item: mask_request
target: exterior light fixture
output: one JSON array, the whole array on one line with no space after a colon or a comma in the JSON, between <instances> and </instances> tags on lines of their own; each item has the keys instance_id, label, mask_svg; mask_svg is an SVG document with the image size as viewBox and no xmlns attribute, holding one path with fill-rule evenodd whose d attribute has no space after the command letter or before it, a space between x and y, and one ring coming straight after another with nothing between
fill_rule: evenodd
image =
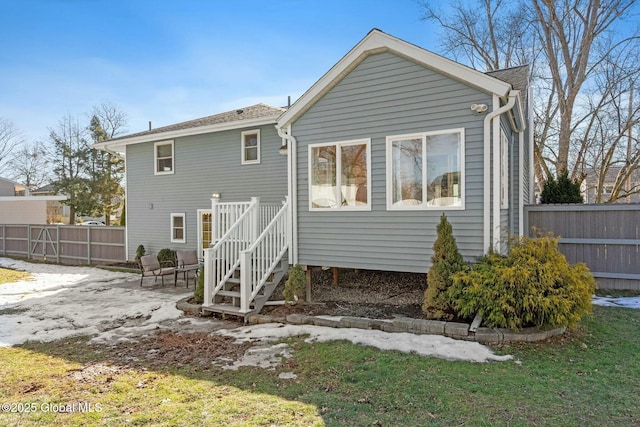
<instances>
[{"instance_id":1,"label":"exterior light fixture","mask_svg":"<svg viewBox=\"0 0 640 427\"><path fill-rule=\"evenodd\" d=\"M283 156L286 156L288 153L288 147L286 142L282 144L279 149L279 154Z\"/></svg>"},{"instance_id":2,"label":"exterior light fixture","mask_svg":"<svg viewBox=\"0 0 640 427\"><path fill-rule=\"evenodd\" d=\"M219 193L213 193L211 197L214 199L219 199L221 198L221 194Z\"/></svg>"},{"instance_id":3,"label":"exterior light fixture","mask_svg":"<svg viewBox=\"0 0 640 427\"><path fill-rule=\"evenodd\" d=\"M476 112L478 113L482 113L486 112L488 108L487 104L472 104L470 107L471 110Z\"/></svg>"}]
</instances>

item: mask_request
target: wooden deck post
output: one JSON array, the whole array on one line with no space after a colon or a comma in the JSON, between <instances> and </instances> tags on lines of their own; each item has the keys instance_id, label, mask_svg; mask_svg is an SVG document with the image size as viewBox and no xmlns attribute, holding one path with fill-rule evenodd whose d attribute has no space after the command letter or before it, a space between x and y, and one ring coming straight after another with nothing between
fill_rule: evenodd
<instances>
[{"instance_id":1,"label":"wooden deck post","mask_svg":"<svg viewBox=\"0 0 640 427\"><path fill-rule=\"evenodd\" d=\"M333 284L334 286L338 286L339 282L339 272L337 267L332 267L333 275Z\"/></svg>"},{"instance_id":2,"label":"wooden deck post","mask_svg":"<svg viewBox=\"0 0 640 427\"><path fill-rule=\"evenodd\" d=\"M306 298L306 302L311 302L312 300L311 292L312 272L313 267L309 265L305 266L306 270L306 293L305 291Z\"/></svg>"}]
</instances>

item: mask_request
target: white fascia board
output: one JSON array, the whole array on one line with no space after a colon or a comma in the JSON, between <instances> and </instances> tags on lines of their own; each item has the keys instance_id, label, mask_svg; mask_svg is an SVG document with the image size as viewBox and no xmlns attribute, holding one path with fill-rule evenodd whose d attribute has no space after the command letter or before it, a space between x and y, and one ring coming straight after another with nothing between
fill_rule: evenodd
<instances>
[{"instance_id":1,"label":"white fascia board","mask_svg":"<svg viewBox=\"0 0 640 427\"><path fill-rule=\"evenodd\" d=\"M293 122L363 60L373 54L390 51L431 69L484 91L502 97L507 97L512 85L478 71L428 51L422 48L389 35L378 30L373 30L353 48L308 90L285 112L279 117L277 127L282 127Z\"/></svg>"},{"instance_id":2,"label":"white fascia board","mask_svg":"<svg viewBox=\"0 0 640 427\"><path fill-rule=\"evenodd\" d=\"M229 130L275 124L277 119L280 115L269 116L256 119L250 119L197 127L142 135L136 137L126 138L94 144L91 147L101 150L105 149L110 151L114 151L124 153L127 145L177 138L187 136L218 132Z\"/></svg>"},{"instance_id":3,"label":"white fascia board","mask_svg":"<svg viewBox=\"0 0 640 427\"><path fill-rule=\"evenodd\" d=\"M63 201L68 199L68 196L55 195L51 195L49 196L0 196L0 202L5 201Z\"/></svg>"}]
</instances>

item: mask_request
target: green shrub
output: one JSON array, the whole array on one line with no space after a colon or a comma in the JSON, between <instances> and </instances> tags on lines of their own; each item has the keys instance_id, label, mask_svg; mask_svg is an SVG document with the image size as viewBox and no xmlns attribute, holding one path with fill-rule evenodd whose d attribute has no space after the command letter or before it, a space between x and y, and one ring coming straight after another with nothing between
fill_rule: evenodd
<instances>
[{"instance_id":1,"label":"green shrub","mask_svg":"<svg viewBox=\"0 0 640 427\"><path fill-rule=\"evenodd\" d=\"M557 182L554 178L553 175L549 176L543 187L540 202L542 204L567 203L584 203L584 199L581 193L580 184L576 181L572 181L568 176L568 171L564 170L559 176Z\"/></svg>"},{"instance_id":2,"label":"green shrub","mask_svg":"<svg viewBox=\"0 0 640 427\"><path fill-rule=\"evenodd\" d=\"M306 281L305 273L302 267L298 264L290 269L283 293L286 301L300 301L305 289Z\"/></svg>"},{"instance_id":3,"label":"green shrub","mask_svg":"<svg viewBox=\"0 0 640 427\"><path fill-rule=\"evenodd\" d=\"M164 248L166 249L161 249L158 253L157 257L160 264L167 264L172 263L170 264L175 265L176 257L176 252L175 250Z\"/></svg>"},{"instance_id":4,"label":"green shrub","mask_svg":"<svg viewBox=\"0 0 640 427\"><path fill-rule=\"evenodd\" d=\"M141 257L145 255L145 248L143 245L139 245L136 250L136 261L139 262Z\"/></svg>"},{"instance_id":5,"label":"green shrub","mask_svg":"<svg viewBox=\"0 0 640 427\"><path fill-rule=\"evenodd\" d=\"M544 325L574 327L581 318L591 312L591 298L596 288L596 283L585 264L569 265L564 256L558 250L558 239L549 235L538 239L521 238L513 243L508 256L504 256L494 253L488 254L469 270L456 273L453 278L454 284L449 291L452 303L461 317L471 319L477 313L483 317L483 324L490 327L502 327L517 330L523 327Z\"/></svg>"},{"instance_id":6,"label":"green shrub","mask_svg":"<svg viewBox=\"0 0 640 427\"><path fill-rule=\"evenodd\" d=\"M437 319L452 320L455 316L455 312L447 292L449 287L453 284L452 277L453 274L460 271L465 268L465 264L452 233L452 227L443 213L437 229L437 238L434 244L433 249L434 253L431 259L432 264L427 276L427 287L422 308L423 312L430 318Z\"/></svg>"},{"instance_id":7,"label":"green shrub","mask_svg":"<svg viewBox=\"0 0 640 427\"><path fill-rule=\"evenodd\" d=\"M200 304L204 303L204 266L201 266L201 267L198 273L198 278L195 289L194 294L194 299L195 303Z\"/></svg>"}]
</instances>

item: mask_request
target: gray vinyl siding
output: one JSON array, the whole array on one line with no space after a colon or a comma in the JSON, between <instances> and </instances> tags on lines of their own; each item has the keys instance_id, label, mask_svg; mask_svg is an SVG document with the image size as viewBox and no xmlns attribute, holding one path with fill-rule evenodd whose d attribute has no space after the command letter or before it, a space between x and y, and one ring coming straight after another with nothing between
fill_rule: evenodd
<instances>
[{"instance_id":1,"label":"gray vinyl siding","mask_svg":"<svg viewBox=\"0 0 640 427\"><path fill-rule=\"evenodd\" d=\"M293 135L297 138L298 244L299 263L309 265L414 272L428 272L439 218L444 211L453 226L453 232L463 256L470 261L483 253L483 116L473 112L469 108L472 103L492 104L491 96L394 54L382 53L369 56L298 119L293 126ZM450 129L465 128L465 210L386 211L386 136ZM346 141L371 137L372 211L309 211L308 144Z\"/></svg>"},{"instance_id":2,"label":"gray vinyl siding","mask_svg":"<svg viewBox=\"0 0 640 427\"><path fill-rule=\"evenodd\" d=\"M167 175L154 175L154 142L129 145L126 152L127 172L127 206L128 258L133 259L138 245L142 244L148 252L156 252L162 248L183 249L195 249L197 245L197 209L211 209L211 194L221 193L221 202L246 201L253 197L261 197L262 202L278 202L283 200L287 193L286 157L277 152L282 142L273 125L260 126L260 136L261 164L241 165L241 131L257 128L240 129L174 139L175 173ZM186 213L186 243L171 243L170 238L170 213Z\"/></svg>"}]
</instances>

